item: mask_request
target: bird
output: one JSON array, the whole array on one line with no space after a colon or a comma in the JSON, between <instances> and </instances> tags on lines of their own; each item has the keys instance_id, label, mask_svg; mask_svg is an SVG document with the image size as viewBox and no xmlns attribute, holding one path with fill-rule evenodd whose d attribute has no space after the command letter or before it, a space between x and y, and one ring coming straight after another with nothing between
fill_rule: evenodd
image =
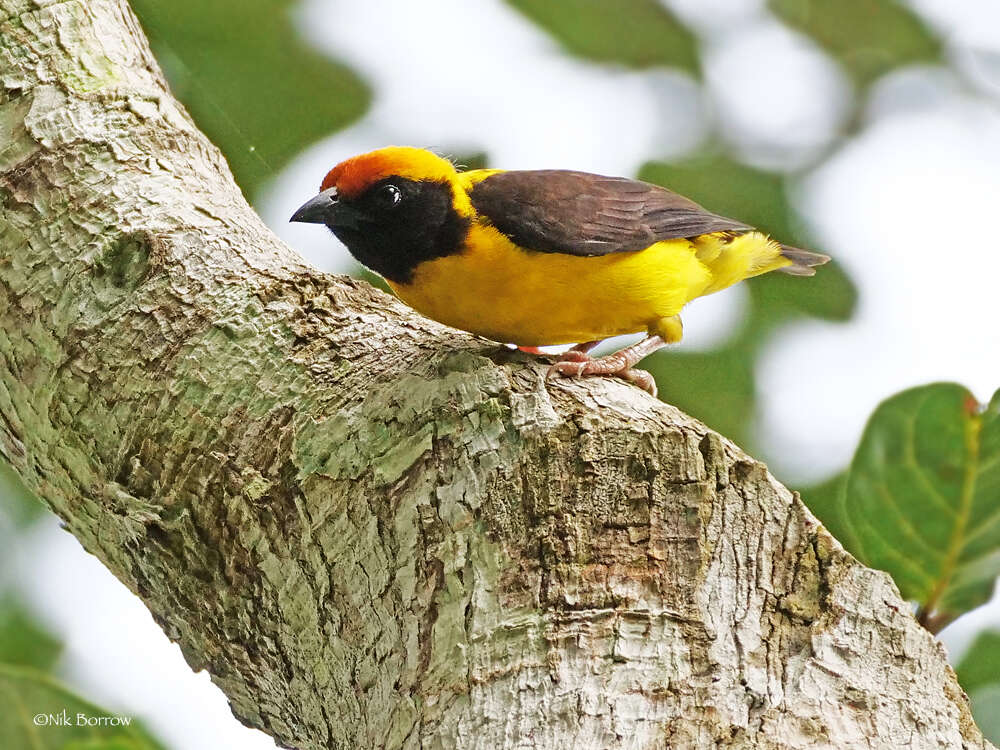
<instances>
[{"instance_id":1,"label":"bird","mask_svg":"<svg viewBox=\"0 0 1000 750\"><path fill-rule=\"evenodd\" d=\"M539 346L574 344L547 370L546 377L618 376L656 395L656 383L648 372L633 367L648 354L682 339L681 309L690 301L722 290L745 279L773 271L809 277L829 256L785 245L750 225L712 213L693 201L667 188L637 180L562 169L519 170L479 169L464 171L430 150L404 146L389 146L344 160L325 174L318 193L297 209L289 221L324 224L360 263L383 277L395 294L417 312L449 326L530 351ZM589 352L610 336L646 333L641 341L600 358Z\"/></svg>"}]
</instances>

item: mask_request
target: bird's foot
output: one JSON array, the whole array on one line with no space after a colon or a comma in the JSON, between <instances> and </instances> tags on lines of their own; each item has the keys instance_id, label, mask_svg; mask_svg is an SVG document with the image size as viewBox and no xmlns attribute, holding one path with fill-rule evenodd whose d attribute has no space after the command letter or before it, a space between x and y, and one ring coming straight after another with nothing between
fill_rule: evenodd
<instances>
[{"instance_id":1,"label":"bird's foot","mask_svg":"<svg viewBox=\"0 0 1000 750\"><path fill-rule=\"evenodd\" d=\"M556 375L568 377L603 376L613 376L621 378L638 386L654 396L658 393L653 377L647 371L632 369L635 364L649 354L666 344L659 336L650 336L634 345L607 356L596 358L590 357L584 349L574 348L560 355L560 360L550 367L546 375L547 380Z\"/></svg>"},{"instance_id":2,"label":"bird's foot","mask_svg":"<svg viewBox=\"0 0 1000 750\"><path fill-rule=\"evenodd\" d=\"M600 340L595 340L577 344L568 350L559 354L557 362L589 362L593 359L589 352L602 342Z\"/></svg>"},{"instance_id":3,"label":"bird's foot","mask_svg":"<svg viewBox=\"0 0 1000 750\"><path fill-rule=\"evenodd\" d=\"M557 355L557 362L562 363L562 362L579 363L593 361L593 357L587 353L576 349L571 349Z\"/></svg>"},{"instance_id":4,"label":"bird's foot","mask_svg":"<svg viewBox=\"0 0 1000 750\"><path fill-rule=\"evenodd\" d=\"M657 389L653 377L646 371L627 367L621 368L616 362L613 370L603 366L606 358L594 359L587 357L587 360L568 360L564 359L552 365L545 376L549 379L556 375L569 377L604 376L613 376L621 378L638 386L652 395L657 396Z\"/></svg>"}]
</instances>

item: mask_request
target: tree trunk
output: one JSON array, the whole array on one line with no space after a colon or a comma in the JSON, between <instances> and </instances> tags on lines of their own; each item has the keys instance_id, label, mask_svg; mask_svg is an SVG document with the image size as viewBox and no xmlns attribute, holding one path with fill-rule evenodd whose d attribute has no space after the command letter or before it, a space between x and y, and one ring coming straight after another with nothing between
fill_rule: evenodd
<instances>
[{"instance_id":1,"label":"tree trunk","mask_svg":"<svg viewBox=\"0 0 1000 750\"><path fill-rule=\"evenodd\" d=\"M617 380L544 381L544 364L428 321L360 281L317 273L277 240L247 207L222 158L168 91L135 19L122 0L0 0L0 318L0 451L81 542L142 598L194 669L208 669L241 720L296 748L343 748L986 747L939 644L917 624L888 577L858 564L758 462L686 415Z\"/></svg>"}]
</instances>

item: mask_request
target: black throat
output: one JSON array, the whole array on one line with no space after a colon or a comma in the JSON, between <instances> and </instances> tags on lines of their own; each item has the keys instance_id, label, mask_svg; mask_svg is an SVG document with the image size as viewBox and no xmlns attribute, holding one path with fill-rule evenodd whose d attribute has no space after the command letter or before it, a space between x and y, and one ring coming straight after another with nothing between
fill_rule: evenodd
<instances>
[{"instance_id":1,"label":"black throat","mask_svg":"<svg viewBox=\"0 0 1000 750\"><path fill-rule=\"evenodd\" d=\"M416 267L423 262L461 252L470 222L454 209L452 187L447 182L427 182L395 177L389 177L374 184L360 196L345 202L359 215L358 227L328 226L359 262L390 281L405 284L411 280ZM388 207L379 199L380 191L388 185L396 186L403 195L397 206Z\"/></svg>"}]
</instances>

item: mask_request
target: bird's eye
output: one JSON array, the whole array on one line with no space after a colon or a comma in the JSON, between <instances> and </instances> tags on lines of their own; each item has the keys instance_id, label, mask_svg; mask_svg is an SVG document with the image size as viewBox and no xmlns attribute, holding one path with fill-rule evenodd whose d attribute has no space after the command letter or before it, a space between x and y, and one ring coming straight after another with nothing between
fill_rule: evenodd
<instances>
[{"instance_id":1,"label":"bird's eye","mask_svg":"<svg viewBox=\"0 0 1000 750\"><path fill-rule=\"evenodd\" d=\"M380 189L378 195L380 202L386 207L392 208L398 205L402 200L402 195L400 189L396 186L391 184L387 184Z\"/></svg>"}]
</instances>

